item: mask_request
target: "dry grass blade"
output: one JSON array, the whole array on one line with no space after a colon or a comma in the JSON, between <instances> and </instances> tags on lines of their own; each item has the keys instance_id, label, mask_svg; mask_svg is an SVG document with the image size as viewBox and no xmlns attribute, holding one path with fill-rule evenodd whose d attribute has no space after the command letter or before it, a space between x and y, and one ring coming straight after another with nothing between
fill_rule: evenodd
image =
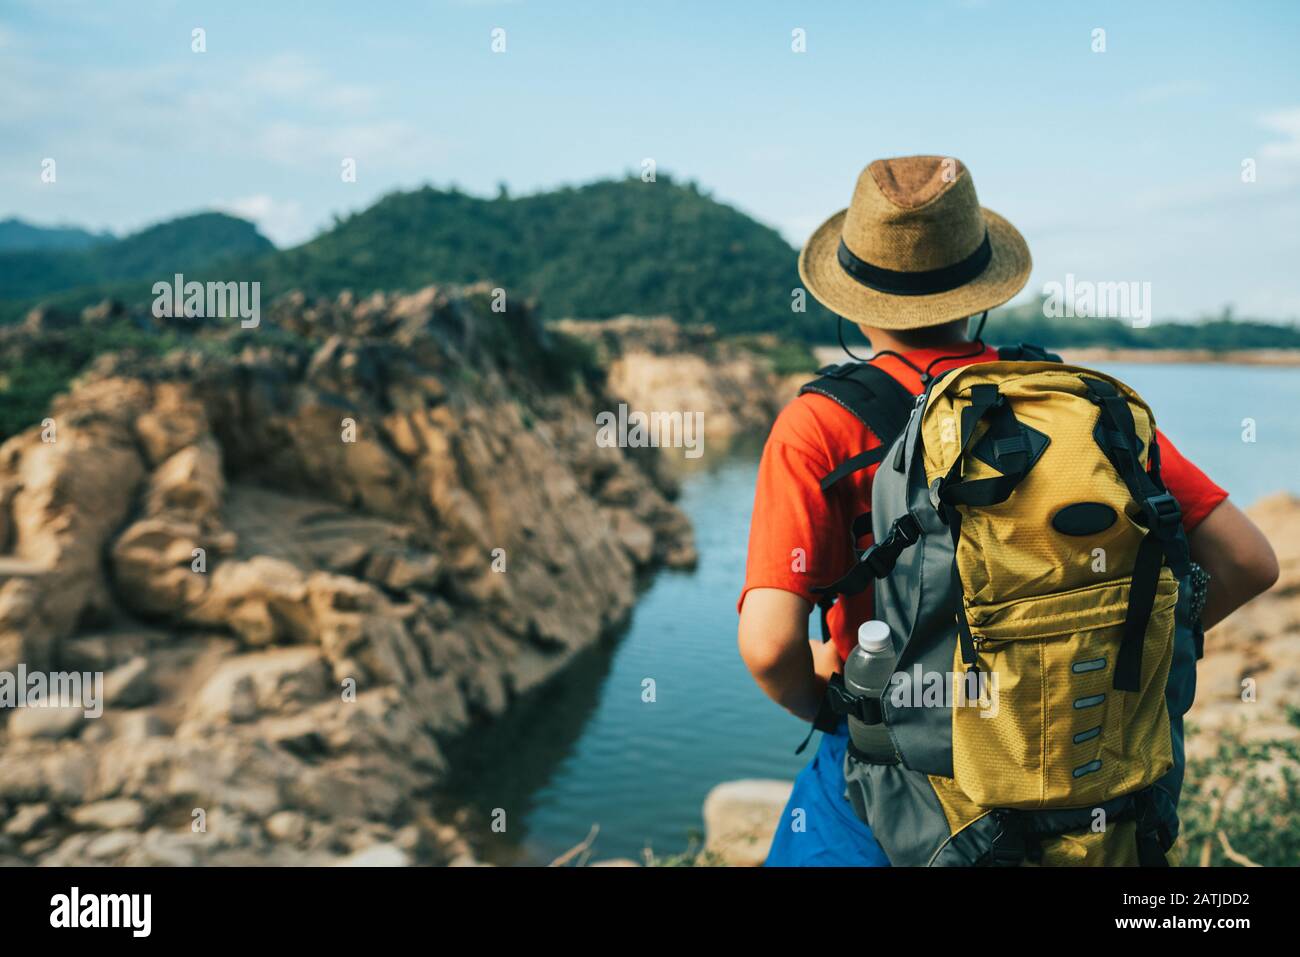
<instances>
[{"instance_id":1,"label":"dry grass blade","mask_svg":"<svg viewBox=\"0 0 1300 957\"><path fill-rule=\"evenodd\" d=\"M548 866L553 867L559 867L564 866L585 852L589 851L599 831L599 824L593 824L588 836L581 842L554 859Z\"/></svg>"},{"instance_id":2,"label":"dry grass blade","mask_svg":"<svg viewBox=\"0 0 1300 957\"><path fill-rule=\"evenodd\" d=\"M1252 861L1244 855L1236 851L1232 848L1224 831L1218 830L1217 836L1226 857L1239 865L1249 867L1259 867L1260 865Z\"/></svg>"}]
</instances>

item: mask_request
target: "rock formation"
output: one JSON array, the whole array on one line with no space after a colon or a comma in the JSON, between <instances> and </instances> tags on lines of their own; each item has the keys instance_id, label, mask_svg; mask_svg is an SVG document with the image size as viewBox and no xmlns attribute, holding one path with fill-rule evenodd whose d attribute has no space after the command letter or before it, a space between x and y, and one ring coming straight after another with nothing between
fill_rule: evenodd
<instances>
[{"instance_id":1,"label":"rock formation","mask_svg":"<svg viewBox=\"0 0 1300 957\"><path fill-rule=\"evenodd\" d=\"M782 407L798 391L780 378L750 350L717 338L708 326L681 326L669 318L625 316L601 321L561 321L554 328L594 345L599 363L608 368L609 390L626 401L631 408L646 411L705 411L708 440L722 446L741 436L763 437ZM811 378L811 374L800 377L800 382Z\"/></svg>"},{"instance_id":2,"label":"rock formation","mask_svg":"<svg viewBox=\"0 0 1300 957\"><path fill-rule=\"evenodd\" d=\"M130 351L103 354L49 410L48 418L0 445L0 670L103 672L103 718L84 718L80 706L0 711L0 859L13 862L162 864L353 861L467 862L473 859L459 824L431 808L428 793L446 771L442 745L539 686L628 615L642 571L694 563L693 536L655 451L600 447L593 440L595 412L625 400L645 361L633 350L608 384L589 347L543 328L524 306L493 311L490 290L428 288L406 296L309 300L297 293L276 302L257 330L240 331L236 320L155 320L114 309L88 310L83 323L186 324L179 347L159 356ZM35 323L0 332L0 354L11 364L83 332L77 323ZM745 428L772 415L759 372L734 361L729 372L761 412L729 406L709 427L732 415ZM683 347L682 334L660 321L654 332ZM620 330L608 325L597 336L607 349ZM708 402L689 385L680 402Z\"/></svg>"}]
</instances>

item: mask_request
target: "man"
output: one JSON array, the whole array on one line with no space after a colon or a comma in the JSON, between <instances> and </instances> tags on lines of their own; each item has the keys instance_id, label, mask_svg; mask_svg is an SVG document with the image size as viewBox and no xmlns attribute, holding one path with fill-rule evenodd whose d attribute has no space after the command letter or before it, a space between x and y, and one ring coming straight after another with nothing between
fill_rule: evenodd
<instances>
[{"instance_id":1,"label":"man","mask_svg":"<svg viewBox=\"0 0 1300 957\"><path fill-rule=\"evenodd\" d=\"M924 156L875 161L860 174L849 208L831 217L816 231L800 254L800 273L807 290L842 319L858 324L876 354L870 361L915 395L937 375L962 365L997 360L997 351L967 337L968 320L1010 300L1026 283L1032 263L1024 239L1006 219L978 206L969 172L958 160ZM855 561L854 549L870 545L870 533L852 542L846 531L869 503L876 464L852 473L823 492L820 480L842 463L881 442L855 415L825 395L805 392L783 409L767 440L758 477L738 637L741 655L758 684L773 700L804 720L814 720L829 680L853 648L857 626L872 618L872 590L840 599L825 619L831 640L824 644L808 639L808 618L819 597L812 589L840 577ZM1263 534L1200 469L1181 456L1169 439L1157 432L1163 480L1180 505L1192 557L1211 576L1201 620L1206 630L1277 580L1277 561ZM848 735L842 724L838 732L824 734L814 760L799 775L767 861L768 865L802 866L834 865L887 866L889 860L846 800L843 765ZM797 808L803 828L790 826Z\"/></svg>"}]
</instances>

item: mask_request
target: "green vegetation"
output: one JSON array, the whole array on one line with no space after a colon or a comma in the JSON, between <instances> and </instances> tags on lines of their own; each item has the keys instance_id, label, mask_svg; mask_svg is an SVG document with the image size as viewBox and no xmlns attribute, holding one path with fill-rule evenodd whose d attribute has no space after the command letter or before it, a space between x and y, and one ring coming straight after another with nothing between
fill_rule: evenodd
<instances>
[{"instance_id":1,"label":"green vegetation","mask_svg":"<svg viewBox=\"0 0 1300 957\"><path fill-rule=\"evenodd\" d=\"M1242 865L1248 862L1263 866L1294 866L1300 859L1300 820L1295 813L1300 804L1300 742L1295 739L1245 742L1239 733L1226 733L1212 758L1190 760L1180 808L1182 840L1186 845L1182 865Z\"/></svg>"},{"instance_id":2,"label":"green vegetation","mask_svg":"<svg viewBox=\"0 0 1300 957\"><path fill-rule=\"evenodd\" d=\"M797 328L812 336L829 316L819 308L801 315L790 310L791 290L798 285L795 251L773 230L708 197L693 184L682 185L663 175L654 184L631 178L516 198L484 199L432 188L393 194L303 246L268 257L258 264L258 276L271 293L294 287L329 295L349 287L361 296L375 289L412 289L436 282L490 281L539 302L549 317L603 318L624 313L645 315L666 314L688 323L711 323L724 333Z\"/></svg>"},{"instance_id":3,"label":"green vegetation","mask_svg":"<svg viewBox=\"0 0 1300 957\"><path fill-rule=\"evenodd\" d=\"M95 234L77 227L69 226L44 227L33 225L16 218L11 218L0 221L0 252L27 250L50 249L83 249L101 242L111 241L114 237L110 234Z\"/></svg>"},{"instance_id":4,"label":"green vegetation","mask_svg":"<svg viewBox=\"0 0 1300 957\"><path fill-rule=\"evenodd\" d=\"M728 866L724 858L714 852L704 849L704 837L698 830L692 829L688 836L688 846L684 852L659 856L648 846L643 849L644 864L648 867L723 867Z\"/></svg>"},{"instance_id":5,"label":"green vegetation","mask_svg":"<svg viewBox=\"0 0 1300 957\"><path fill-rule=\"evenodd\" d=\"M771 362L773 370L776 374L783 376L802 374L810 375L817 370L818 364L810 349L806 345L770 334L746 335L732 337L730 341L742 348L767 358Z\"/></svg>"},{"instance_id":6,"label":"green vegetation","mask_svg":"<svg viewBox=\"0 0 1300 957\"><path fill-rule=\"evenodd\" d=\"M47 248L0 251L0 299L25 301L71 290L87 290L89 296L72 296L69 301L92 301L103 297L105 287L123 283L142 301L148 294L153 282L164 279L169 281L176 272L188 274L231 257L246 257L264 254L274 248L250 222L216 212L187 216L145 229L121 239L95 243L81 248Z\"/></svg>"},{"instance_id":7,"label":"green vegetation","mask_svg":"<svg viewBox=\"0 0 1300 957\"><path fill-rule=\"evenodd\" d=\"M132 350L145 354L161 355L180 343L178 334L141 329L125 321L109 325L84 327L74 336L59 335L40 342L38 352L25 354L19 362L4 361L0 366L0 440L42 419L53 396L67 388L68 383L89 361L102 352Z\"/></svg>"},{"instance_id":8,"label":"green vegetation","mask_svg":"<svg viewBox=\"0 0 1300 957\"><path fill-rule=\"evenodd\" d=\"M590 384L600 381L603 376L592 344L553 329L541 328L537 326L524 330L518 328L519 314L494 312L491 306L491 297L486 295L469 295L465 300L475 316L475 338L501 368L527 375L547 388L568 391L583 382Z\"/></svg>"},{"instance_id":9,"label":"green vegetation","mask_svg":"<svg viewBox=\"0 0 1300 957\"><path fill-rule=\"evenodd\" d=\"M248 346L308 349L307 344L297 336L279 329L243 330L224 337L198 337L180 327L172 331L139 327L125 318L112 323L78 327L74 332L54 334L27 348L19 361L0 354L0 441L41 420L55 395L67 390L70 382L98 355L110 352L128 352L143 356L160 356L175 349L184 348L201 352L235 355Z\"/></svg>"}]
</instances>

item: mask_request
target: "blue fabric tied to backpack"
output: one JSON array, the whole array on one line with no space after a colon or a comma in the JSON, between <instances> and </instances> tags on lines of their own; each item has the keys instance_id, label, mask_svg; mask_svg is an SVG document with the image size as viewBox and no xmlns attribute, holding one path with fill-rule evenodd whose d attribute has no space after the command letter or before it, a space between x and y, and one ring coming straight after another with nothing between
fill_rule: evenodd
<instances>
[{"instance_id":1,"label":"blue fabric tied to backpack","mask_svg":"<svg viewBox=\"0 0 1300 957\"><path fill-rule=\"evenodd\" d=\"M888 867L889 861L867 825L857 817L845 795L844 760L848 739L847 723L841 721L836 731L824 733L816 754L795 779L793 791L780 819L765 866L774 867Z\"/></svg>"}]
</instances>

